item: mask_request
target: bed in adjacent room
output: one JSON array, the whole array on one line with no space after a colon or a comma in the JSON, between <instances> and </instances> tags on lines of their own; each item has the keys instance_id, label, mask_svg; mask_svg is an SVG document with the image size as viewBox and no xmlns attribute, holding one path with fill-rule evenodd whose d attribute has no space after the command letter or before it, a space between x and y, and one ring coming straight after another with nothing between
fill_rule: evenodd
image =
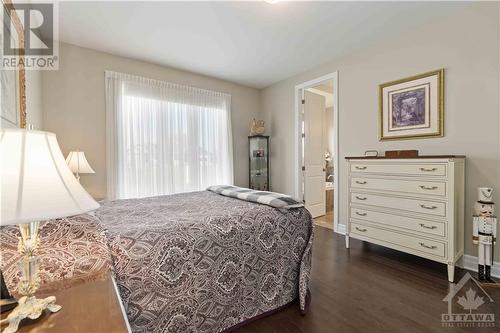
<instances>
[{"instance_id":1,"label":"bed in adjacent room","mask_svg":"<svg viewBox=\"0 0 500 333\"><path fill-rule=\"evenodd\" d=\"M103 228L105 232L115 277L126 311L133 332L218 332L229 331L254 318L274 311L297 300L301 311L305 311L307 306L313 230L311 216L303 206L286 209L226 196L209 191L202 191L139 199L131 199L106 202L95 212L95 216L74 217L88 222L85 226L80 223L81 235L89 235L83 243L93 241ZM9 285L15 285L15 268L3 266L3 270ZM13 242L15 229L2 230L2 241ZM42 225L41 237L47 237L46 232L54 229L50 221ZM55 241L55 245L66 253L70 247L68 243ZM15 243L10 247L3 244L2 250L13 251L12 256L16 255ZM91 246L85 244L86 254ZM52 274L52 278L59 278L59 274ZM95 262L105 263L107 258ZM80 234L74 229L71 234ZM79 268L77 275L82 275ZM88 231L95 228L96 232Z\"/></svg>"}]
</instances>

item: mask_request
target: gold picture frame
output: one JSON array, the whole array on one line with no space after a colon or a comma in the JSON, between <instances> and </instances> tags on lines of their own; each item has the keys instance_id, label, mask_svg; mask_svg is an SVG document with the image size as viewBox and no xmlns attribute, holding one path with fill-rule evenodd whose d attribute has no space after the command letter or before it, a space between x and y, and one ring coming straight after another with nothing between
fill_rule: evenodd
<instances>
[{"instance_id":1,"label":"gold picture frame","mask_svg":"<svg viewBox=\"0 0 500 333\"><path fill-rule=\"evenodd\" d=\"M379 141L394 140L403 140L442 137L444 136L444 69L440 69L425 73L385 83L379 85Z\"/></svg>"},{"instance_id":2,"label":"gold picture frame","mask_svg":"<svg viewBox=\"0 0 500 333\"><path fill-rule=\"evenodd\" d=\"M20 62L20 64L15 72L14 82L9 82L13 80L3 80L15 70L6 70L2 69L2 85L3 93L7 96L15 96L15 120L10 117L6 117L4 112L9 112L9 110L4 110L4 105L2 105L2 113L0 114L2 121L2 126L6 123L8 127L13 127L26 128L26 76L24 62ZM4 13L10 16L13 25L15 29L16 37L16 41L18 44L19 52L18 57L24 57L24 29L21 21L14 10L14 6L11 0L1 0L2 2ZM6 37L4 33L2 37ZM4 47L1 44L0 47ZM5 84L7 82L10 84Z\"/></svg>"}]
</instances>

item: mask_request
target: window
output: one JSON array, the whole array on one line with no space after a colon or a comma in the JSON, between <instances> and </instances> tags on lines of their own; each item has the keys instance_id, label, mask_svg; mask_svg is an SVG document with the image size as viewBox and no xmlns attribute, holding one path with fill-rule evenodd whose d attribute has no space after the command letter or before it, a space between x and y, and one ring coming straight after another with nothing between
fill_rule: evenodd
<instances>
[{"instance_id":1,"label":"window","mask_svg":"<svg viewBox=\"0 0 500 333\"><path fill-rule=\"evenodd\" d=\"M108 182L108 199L135 198L201 190L213 184L233 184L233 166L230 109L230 95L186 86L107 71L106 76L107 150Z\"/></svg>"}]
</instances>

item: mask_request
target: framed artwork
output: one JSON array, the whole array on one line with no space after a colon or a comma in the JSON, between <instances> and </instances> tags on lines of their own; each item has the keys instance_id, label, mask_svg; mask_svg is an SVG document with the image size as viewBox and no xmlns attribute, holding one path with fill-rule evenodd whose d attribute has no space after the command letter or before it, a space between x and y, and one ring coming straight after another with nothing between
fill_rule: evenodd
<instances>
[{"instance_id":1,"label":"framed artwork","mask_svg":"<svg viewBox=\"0 0 500 333\"><path fill-rule=\"evenodd\" d=\"M380 136L380 140L416 139L419 138L442 137L444 133L444 69L434 71L399 80L381 84L379 90Z\"/></svg>"},{"instance_id":2,"label":"framed artwork","mask_svg":"<svg viewBox=\"0 0 500 333\"><path fill-rule=\"evenodd\" d=\"M0 79L1 93L0 97L1 111L0 115L1 123L1 127L15 127L26 128L26 95L25 70L24 66L20 66L16 69L0 69ZM7 11L2 11L5 15L5 12L10 13L13 27L15 31L10 34L11 42L15 44L17 48L22 49L24 44L24 33L22 24L15 12L10 10L13 6L10 0L2 0L2 4ZM7 28L2 16L2 22L3 28L0 32L0 47L3 47L4 38L6 37L4 32ZM22 50L19 56L24 56Z\"/></svg>"},{"instance_id":3,"label":"framed artwork","mask_svg":"<svg viewBox=\"0 0 500 333\"><path fill-rule=\"evenodd\" d=\"M253 157L258 157L260 158L265 156L265 152L264 149L256 149L258 150L253 150Z\"/></svg>"}]
</instances>

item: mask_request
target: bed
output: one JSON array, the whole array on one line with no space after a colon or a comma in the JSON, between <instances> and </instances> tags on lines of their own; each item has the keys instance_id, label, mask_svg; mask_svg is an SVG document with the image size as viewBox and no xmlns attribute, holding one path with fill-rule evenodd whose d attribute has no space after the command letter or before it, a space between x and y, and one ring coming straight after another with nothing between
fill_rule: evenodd
<instances>
[{"instance_id":1,"label":"bed","mask_svg":"<svg viewBox=\"0 0 500 333\"><path fill-rule=\"evenodd\" d=\"M72 234L89 235L81 246L88 249L95 238L101 250L103 233L109 252L99 251L100 259L92 261L91 270L97 270L110 263L133 332L227 332L255 318L272 312L297 300L301 311L305 312L309 298L308 289L310 272L313 231L311 216L305 208L279 209L270 206L224 196L210 191L203 191L140 199L121 200L103 203L94 216L88 215L70 218L80 220L82 230ZM16 277L13 268L2 263L8 285L15 285ZM14 230L5 227L0 240L12 242ZM49 222L42 225L41 237L46 237L45 231L53 229ZM64 246L67 253L68 242L55 242L58 246ZM82 277L80 268L73 278ZM2 245L2 250L15 248ZM53 249L53 256L59 251ZM82 218L88 225L83 226ZM50 271L57 269L44 267ZM57 274L52 274L52 278L57 278ZM9 257L16 257L14 252Z\"/></svg>"}]
</instances>

